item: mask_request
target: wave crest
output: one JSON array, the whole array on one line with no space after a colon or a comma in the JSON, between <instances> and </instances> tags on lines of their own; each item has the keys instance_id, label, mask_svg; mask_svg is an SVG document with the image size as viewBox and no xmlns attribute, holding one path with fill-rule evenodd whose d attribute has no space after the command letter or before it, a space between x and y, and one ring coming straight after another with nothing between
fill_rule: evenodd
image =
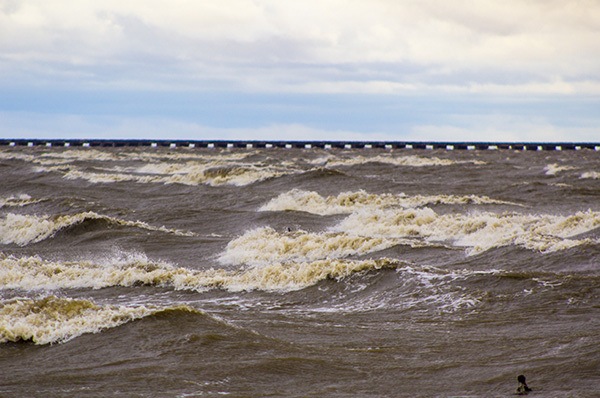
<instances>
[{"instance_id":1,"label":"wave crest","mask_svg":"<svg viewBox=\"0 0 600 398\"><path fill-rule=\"evenodd\" d=\"M544 167L545 174L551 176L557 175L559 173L565 171L573 170L576 168L572 166L562 165L560 165L556 163L552 163L554 164L549 164Z\"/></svg>"},{"instance_id":2,"label":"wave crest","mask_svg":"<svg viewBox=\"0 0 600 398\"><path fill-rule=\"evenodd\" d=\"M222 159L209 159L201 161L152 161L137 167L130 166L126 167L119 166L88 168L84 169L63 159L58 162L54 162L47 159L39 159L35 162L41 165L37 167L37 172L56 172L62 174L64 179L77 180L84 180L94 183L106 183L129 182L148 184L152 183L161 184L179 184L192 186L203 185L219 186L224 185L244 186L264 180L298 172L295 168L286 167L263 164L251 164L240 162L227 162Z\"/></svg>"},{"instance_id":3,"label":"wave crest","mask_svg":"<svg viewBox=\"0 0 600 398\"><path fill-rule=\"evenodd\" d=\"M89 300L62 298L54 296L48 296L38 299L17 299L6 302L0 308L0 343L23 341L31 341L36 344L62 343L86 333L97 333L103 330L116 327L133 320L138 319L176 307L149 307L143 306L133 307L106 305L99 305ZM186 306L177 306L178 310L196 312L196 310Z\"/></svg>"},{"instance_id":4,"label":"wave crest","mask_svg":"<svg viewBox=\"0 0 600 398\"><path fill-rule=\"evenodd\" d=\"M43 200L38 199L34 199L30 196L26 194L21 194L19 195L15 195L5 198L0 198L0 208L7 207L23 207L32 204L38 203Z\"/></svg>"},{"instance_id":5,"label":"wave crest","mask_svg":"<svg viewBox=\"0 0 600 398\"><path fill-rule=\"evenodd\" d=\"M412 208L435 204L463 205L468 204L499 204L518 205L515 203L492 199L486 196L468 195L461 196L453 195L422 195L408 196L404 194L370 194L363 190L341 193L336 196L322 196L316 192L293 189L271 200L260 208L259 211L284 211L288 210L301 211L322 215L347 214L363 208L387 208L391 207Z\"/></svg>"},{"instance_id":6,"label":"wave crest","mask_svg":"<svg viewBox=\"0 0 600 398\"><path fill-rule=\"evenodd\" d=\"M352 255L362 254L391 247L398 242L381 237L370 237L359 234L350 235L338 232L310 233L303 231L297 231L289 233L280 233L270 227L262 227L248 231L241 236L229 242L224 252L220 257L220 261L226 264L238 265L242 264L255 265L262 265L276 262L299 261L312 261L327 258L340 258Z\"/></svg>"},{"instance_id":7,"label":"wave crest","mask_svg":"<svg viewBox=\"0 0 600 398\"><path fill-rule=\"evenodd\" d=\"M450 242L457 246L470 248L467 254L477 254L495 248L512 245L547 253L566 249L585 244L598 244L599 240L589 239L574 239L574 237L600 227L600 213L590 211L577 213L569 216L539 215L508 213L498 214L486 212L467 214L438 214L430 208L395 210L379 210L359 211L352 214L335 227L335 231L389 239L410 237L428 242Z\"/></svg>"},{"instance_id":8,"label":"wave crest","mask_svg":"<svg viewBox=\"0 0 600 398\"><path fill-rule=\"evenodd\" d=\"M593 171L589 171L587 172L583 172L580 177L582 179L600 179L600 172Z\"/></svg>"},{"instance_id":9,"label":"wave crest","mask_svg":"<svg viewBox=\"0 0 600 398\"><path fill-rule=\"evenodd\" d=\"M143 258L135 259L121 263L103 264L82 261L76 262L55 262L42 260L38 257L28 257L22 258L8 257L0 261L0 284L3 289L20 289L29 291L71 288L92 288L96 289L115 286L130 287L140 285L148 285L170 287L180 290L206 291L212 289L222 289L232 291L249 291L253 290L274 291L290 291L299 290L327 279L340 279L357 272L398 267L399 261L387 259L369 260L322 260L307 262L272 263L245 269L230 270L218 269L196 270L173 266L163 263L153 263Z\"/></svg>"},{"instance_id":10,"label":"wave crest","mask_svg":"<svg viewBox=\"0 0 600 398\"><path fill-rule=\"evenodd\" d=\"M183 236L193 236L193 232L186 232L164 227L156 227L140 221L130 221L98 214L94 212L83 212L78 214L53 216L45 215L41 216L16 214L10 213L6 215L4 219L0 219L0 243L5 244L15 244L21 246L39 242L52 237L58 232L67 228L92 220L102 220L114 225L116 225L139 228L152 231L158 231Z\"/></svg>"},{"instance_id":11,"label":"wave crest","mask_svg":"<svg viewBox=\"0 0 600 398\"><path fill-rule=\"evenodd\" d=\"M388 164L396 166L421 167L436 166L447 166L459 164L474 164L478 165L486 163L478 160L468 160L464 161L460 160L456 160L444 159L436 157L428 157L413 155L398 156L388 155L379 155L375 156L354 156L351 158L346 158L328 159L327 164L328 167L343 166L352 166L370 163L379 163Z\"/></svg>"}]
</instances>

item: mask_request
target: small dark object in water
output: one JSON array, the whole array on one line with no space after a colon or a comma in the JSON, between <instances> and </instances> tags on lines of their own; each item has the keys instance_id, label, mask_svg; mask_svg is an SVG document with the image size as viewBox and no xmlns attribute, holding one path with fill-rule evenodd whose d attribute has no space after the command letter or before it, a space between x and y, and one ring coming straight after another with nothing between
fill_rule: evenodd
<instances>
[{"instance_id":1,"label":"small dark object in water","mask_svg":"<svg viewBox=\"0 0 600 398\"><path fill-rule=\"evenodd\" d=\"M527 395L532 389L528 387L526 383L526 379L524 375L520 375L516 378L518 382L517 395Z\"/></svg>"}]
</instances>

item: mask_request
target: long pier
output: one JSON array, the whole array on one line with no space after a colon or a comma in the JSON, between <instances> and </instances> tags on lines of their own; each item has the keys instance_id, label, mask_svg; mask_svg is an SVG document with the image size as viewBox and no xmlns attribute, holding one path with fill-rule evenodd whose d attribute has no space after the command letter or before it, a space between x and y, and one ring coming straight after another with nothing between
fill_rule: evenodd
<instances>
[{"instance_id":1,"label":"long pier","mask_svg":"<svg viewBox=\"0 0 600 398\"><path fill-rule=\"evenodd\" d=\"M587 149L600 152L600 143L578 142L554 142L550 143L536 142L518 142L514 143L502 142L441 142L419 141L287 141L233 140L146 140L124 139L0 139L0 147L6 146L12 147L140 147L199 148L291 148L352 149L358 148L401 149L413 149L476 150L517 150L540 151L575 150Z\"/></svg>"}]
</instances>

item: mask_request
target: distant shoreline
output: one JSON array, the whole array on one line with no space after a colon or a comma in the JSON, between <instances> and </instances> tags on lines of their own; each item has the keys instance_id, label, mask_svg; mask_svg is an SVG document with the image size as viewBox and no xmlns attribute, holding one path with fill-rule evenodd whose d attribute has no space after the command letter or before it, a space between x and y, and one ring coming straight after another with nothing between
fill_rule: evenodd
<instances>
[{"instance_id":1,"label":"distant shoreline","mask_svg":"<svg viewBox=\"0 0 600 398\"><path fill-rule=\"evenodd\" d=\"M6 146L12 147L152 147L189 148L295 148L308 149L312 148L331 149L369 149L373 148L382 149L414 149L477 150L507 150L545 151L576 150L589 149L600 152L600 143L578 142L554 142L550 143L538 142L466 142L414 141L320 141L309 140L305 141L245 140L176 140L108 139L0 139L0 147Z\"/></svg>"}]
</instances>

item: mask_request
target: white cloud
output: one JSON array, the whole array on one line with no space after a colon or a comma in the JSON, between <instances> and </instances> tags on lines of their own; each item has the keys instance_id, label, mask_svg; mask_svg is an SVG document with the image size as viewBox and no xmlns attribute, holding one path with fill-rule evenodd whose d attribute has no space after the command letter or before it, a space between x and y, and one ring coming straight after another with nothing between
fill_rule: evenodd
<instances>
[{"instance_id":1,"label":"white cloud","mask_svg":"<svg viewBox=\"0 0 600 398\"><path fill-rule=\"evenodd\" d=\"M150 0L78 0L5 0L0 9L0 82L16 84L69 84L126 88L146 87L178 89L235 89L251 91L336 92L393 92L410 93L416 90L478 92L497 94L543 94L596 95L600 93L600 39L600 3L593 1L498 0L477 1L313 0L294 2L275 0L172 1Z\"/></svg>"}]
</instances>

